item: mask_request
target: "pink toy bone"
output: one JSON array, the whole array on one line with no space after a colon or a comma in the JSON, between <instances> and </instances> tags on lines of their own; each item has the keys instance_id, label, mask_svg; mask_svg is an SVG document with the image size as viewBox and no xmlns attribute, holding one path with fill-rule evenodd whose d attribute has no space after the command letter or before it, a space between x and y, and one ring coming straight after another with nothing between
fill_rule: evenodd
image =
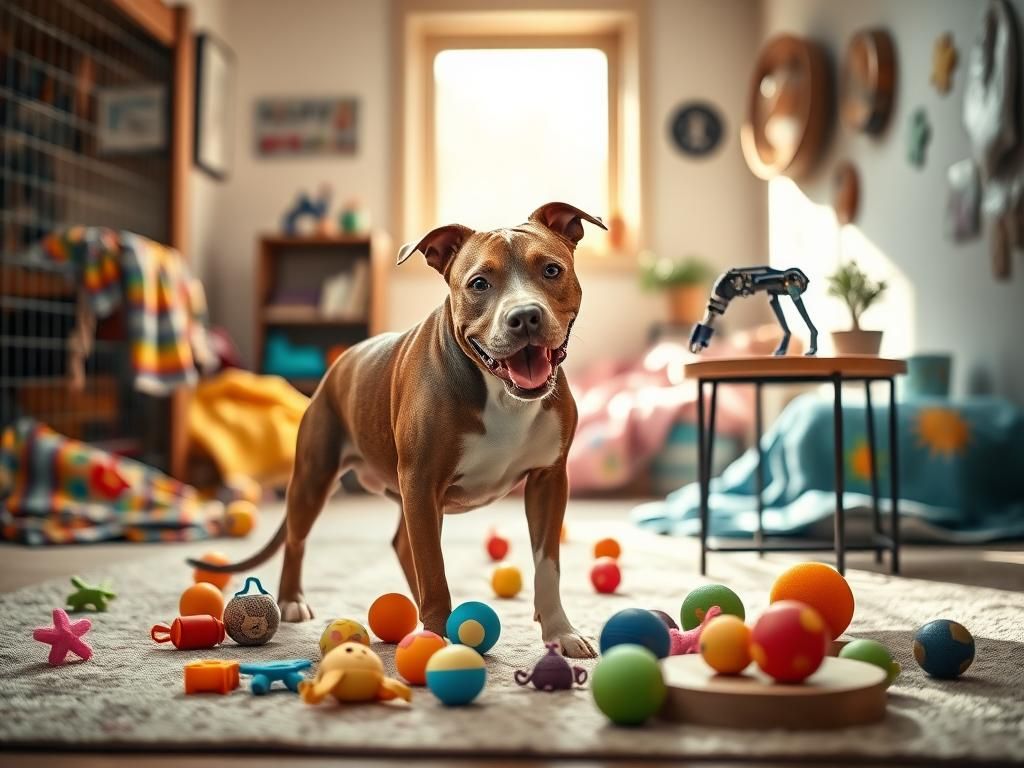
<instances>
[{"instance_id":1,"label":"pink toy bone","mask_svg":"<svg viewBox=\"0 0 1024 768\"><path fill-rule=\"evenodd\" d=\"M91 629L91 621L85 618L72 623L64 609L54 609L52 615L54 623L53 627L41 627L33 630L33 638L37 640L52 646L48 659L49 664L56 666L64 664L69 650L85 660L91 659L92 649L81 637Z\"/></svg>"},{"instance_id":2,"label":"pink toy bone","mask_svg":"<svg viewBox=\"0 0 1024 768\"><path fill-rule=\"evenodd\" d=\"M709 621L722 613L721 608L716 605L708 608L701 624L691 630L683 631L669 628L670 640L670 655L681 655L699 652L700 635Z\"/></svg>"}]
</instances>

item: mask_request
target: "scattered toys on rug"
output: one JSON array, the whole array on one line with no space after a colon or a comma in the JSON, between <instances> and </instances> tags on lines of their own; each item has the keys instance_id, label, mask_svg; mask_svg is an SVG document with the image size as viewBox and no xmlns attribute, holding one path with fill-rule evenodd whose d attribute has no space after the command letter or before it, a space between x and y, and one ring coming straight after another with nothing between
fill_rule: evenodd
<instances>
[{"instance_id":1,"label":"scattered toys on rug","mask_svg":"<svg viewBox=\"0 0 1024 768\"><path fill-rule=\"evenodd\" d=\"M151 638L158 643L171 642L177 650L189 650L210 649L222 643L225 638L225 628L222 621L211 615L188 615L178 617L168 626L164 624L158 624L153 626L150 631Z\"/></svg>"},{"instance_id":2,"label":"scattered toys on rug","mask_svg":"<svg viewBox=\"0 0 1024 768\"><path fill-rule=\"evenodd\" d=\"M81 638L92 628L92 622L88 619L82 619L72 622L64 609L57 608L52 611L53 626L36 628L33 632L33 639L52 646L47 661L51 666L59 666L64 664L68 653L73 653L85 661L89 660L93 654L92 648Z\"/></svg>"},{"instance_id":3,"label":"scattered toys on rug","mask_svg":"<svg viewBox=\"0 0 1024 768\"><path fill-rule=\"evenodd\" d=\"M514 679L518 685L525 686L532 683L537 690L549 692L557 690L567 690L572 688L573 684L582 685L586 682L588 675L587 670L581 667L572 665L559 653L559 644L549 642L546 646L548 651L537 663L532 671L518 670L514 673Z\"/></svg>"},{"instance_id":4,"label":"scattered toys on rug","mask_svg":"<svg viewBox=\"0 0 1024 768\"><path fill-rule=\"evenodd\" d=\"M318 672L313 680L305 680L299 683L298 691L303 701L309 704L318 704L330 694L339 702L387 701L397 697L411 702L412 694L408 686L385 675L383 662L375 652L361 643L343 643L331 651L321 660Z\"/></svg>"},{"instance_id":5,"label":"scattered toys on rug","mask_svg":"<svg viewBox=\"0 0 1024 768\"><path fill-rule=\"evenodd\" d=\"M226 632L237 644L249 646L263 645L273 638L279 626L281 618L280 610L275 600L263 587L257 577L248 577L242 590L238 591L224 609L223 620Z\"/></svg>"},{"instance_id":6,"label":"scattered toys on rug","mask_svg":"<svg viewBox=\"0 0 1024 768\"><path fill-rule=\"evenodd\" d=\"M282 682L289 691L297 693L300 685L305 679L301 671L312 667L312 661L305 659L289 660L239 664L239 670L241 674L251 676L250 687L252 693L257 696L264 695L269 691L274 682Z\"/></svg>"},{"instance_id":7,"label":"scattered toys on rug","mask_svg":"<svg viewBox=\"0 0 1024 768\"><path fill-rule=\"evenodd\" d=\"M388 593L377 598L370 607L368 614L368 621L370 628L379 639L388 643L397 643L416 628L419 620L418 610L413 602L407 596L397 593Z\"/></svg>"},{"instance_id":8,"label":"scattered toys on rug","mask_svg":"<svg viewBox=\"0 0 1024 768\"><path fill-rule=\"evenodd\" d=\"M472 702L482 691L486 683L486 668L482 656L469 645L454 644L438 651L431 657L426 666L426 683L429 690L446 706L463 706Z\"/></svg>"},{"instance_id":9,"label":"scattered toys on rug","mask_svg":"<svg viewBox=\"0 0 1024 768\"><path fill-rule=\"evenodd\" d=\"M88 584L78 576L72 576L71 582L76 589L66 600L68 610L75 611L82 611L89 607L98 612L106 612L109 602L117 597L109 585L97 586L92 586Z\"/></svg>"},{"instance_id":10,"label":"scattered toys on rug","mask_svg":"<svg viewBox=\"0 0 1024 768\"><path fill-rule=\"evenodd\" d=\"M492 572L491 579L491 586L496 596L507 599L516 597L522 588L522 575L518 567L502 561Z\"/></svg>"}]
</instances>

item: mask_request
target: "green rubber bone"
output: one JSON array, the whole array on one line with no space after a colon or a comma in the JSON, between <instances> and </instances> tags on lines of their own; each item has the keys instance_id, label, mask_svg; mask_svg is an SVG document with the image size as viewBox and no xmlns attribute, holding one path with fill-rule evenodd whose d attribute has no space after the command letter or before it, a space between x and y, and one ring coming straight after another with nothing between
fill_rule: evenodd
<instances>
[{"instance_id":1,"label":"green rubber bone","mask_svg":"<svg viewBox=\"0 0 1024 768\"><path fill-rule=\"evenodd\" d=\"M87 606L91 606L95 611L107 611L108 601L116 598L116 594L107 586L92 586L83 581L79 576L72 576L71 583L77 590L69 595L66 601L69 609L76 611L85 610Z\"/></svg>"}]
</instances>

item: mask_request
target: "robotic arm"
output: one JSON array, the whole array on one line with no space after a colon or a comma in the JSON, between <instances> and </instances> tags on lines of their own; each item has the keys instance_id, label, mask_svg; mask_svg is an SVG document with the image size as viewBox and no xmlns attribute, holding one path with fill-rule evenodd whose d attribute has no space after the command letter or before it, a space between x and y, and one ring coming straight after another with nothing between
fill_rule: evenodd
<instances>
[{"instance_id":1,"label":"robotic arm","mask_svg":"<svg viewBox=\"0 0 1024 768\"><path fill-rule=\"evenodd\" d=\"M774 355L785 355L791 334L778 299L779 295L789 295L811 333L810 346L806 355L815 355L817 350L817 331L810 319L800 297L806 290L809 280L801 270L794 268L779 270L764 266L732 269L722 274L715 283L702 321L694 326L689 345L691 352L698 354L706 348L714 332L715 324L724 313L730 301L737 296L744 297L763 292L769 294L769 301L783 332L783 337Z\"/></svg>"}]
</instances>

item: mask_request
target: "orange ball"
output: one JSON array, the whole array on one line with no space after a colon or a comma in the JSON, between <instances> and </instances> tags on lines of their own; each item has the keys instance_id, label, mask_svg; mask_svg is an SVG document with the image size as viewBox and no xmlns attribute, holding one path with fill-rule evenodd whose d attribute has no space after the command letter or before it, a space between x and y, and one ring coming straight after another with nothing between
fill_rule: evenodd
<instances>
[{"instance_id":1,"label":"orange ball","mask_svg":"<svg viewBox=\"0 0 1024 768\"><path fill-rule=\"evenodd\" d=\"M491 582L492 588L498 597L507 598L512 598L516 596L522 588L522 575L519 569L514 565L506 563L500 563L492 573Z\"/></svg>"},{"instance_id":2,"label":"orange ball","mask_svg":"<svg viewBox=\"0 0 1024 768\"><path fill-rule=\"evenodd\" d=\"M732 615L722 614L711 620L703 629L700 636L700 652L706 663L721 674L730 675L740 674L751 662L750 650L751 630L740 618Z\"/></svg>"},{"instance_id":3,"label":"orange ball","mask_svg":"<svg viewBox=\"0 0 1024 768\"><path fill-rule=\"evenodd\" d=\"M413 602L407 596L397 593L388 593L377 598L369 608L368 621L371 629L383 642L398 643L416 628L418 621L418 611Z\"/></svg>"},{"instance_id":4,"label":"orange ball","mask_svg":"<svg viewBox=\"0 0 1024 768\"><path fill-rule=\"evenodd\" d=\"M809 562L792 566L780 575L773 585L770 596L770 603L786 600L801 602L815 609L827 624L831 639L835 640L845 631L852 621L855 604L853 593L846 579L832 567L823 563Z\"/></svg>"},{"instance_id":5,"label":"orange ball","mask_svg":"<svg viewBox=\"0 0 1024 768\"><path fill-rule=\"evenodd\" d=\"M396 649L395 656L396 667L400 675L408 682L413 685L426 685L426 666L431 657L438 651L445 648L447 644L444 639L435 633L427 630L409 633L401 640Z\"/></svg>"},{"instance_id":6,"label":"orange ball","mask_svg":"<svg viewBox=\"0 0 1024 768\"><path fill-rule=\"evenodd\" d=\"M603 538L594 544L594 558L609 557L613 559L618 559L621 554L621 547L615 538Z\"/></svg>"},{"instance_id":7,"label":"orange ball","mask_svg":"<svg viewBox=\"0 0 1024 768\"><path fill-rule=\"evenodd\" d=\"M210 615L218 619L223 619L224 600L220 590L212 584L204 581L196 583L189 587L182 593L179 603L179 612L181 616L198 615Z\"/></svg>"},{"instance_id":8,"label":"orange ball","mask_svg":"<svg viewBox=\"0 0 1024 768\"><path fill-rule=\"evenodd\" d=\"M226 508L226 525L227 533L233 537L242 537L247 535L255 528L258 517L258 508L253 502L243 499L238 499L229 503Z\"/></svg>"},{"instance_id":9,"label":"orange ball","mask_svg":"<svg viewBox=\"0 0 1024 768\"><path fill-rule=\"evenodd\" d=\"M193 573L193 580L197 583L209 583L222 590L230 583L232 576L230 573L221 573L199 569L195 569ZM199 559L203 562L212 565L226 565L232 561L224 554L217 551L213 551L204 554Z\"/></svg>"}]
</instances>

